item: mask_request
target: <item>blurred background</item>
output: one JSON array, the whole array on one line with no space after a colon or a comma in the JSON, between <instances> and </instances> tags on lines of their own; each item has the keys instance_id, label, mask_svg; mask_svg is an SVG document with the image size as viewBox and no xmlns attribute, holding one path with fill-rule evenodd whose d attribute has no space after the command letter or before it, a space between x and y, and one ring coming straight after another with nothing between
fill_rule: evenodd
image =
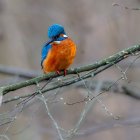
<instances>
[{"instance_id":1,"label":"blurred background","mask_svg":"<svg viewBox=\"0 0 140 140\"><path fill-rule=\"evenodd\" d=\"M140 39L140 10L133 10L130 8L140 8L140 0L109 0L105 1L99 0L73 0L69 1L63 0L0 0L0 69L2 69L0 75L0 81L1 85L16 81L21 80L16 73L21 72L36 76L42 73L40 65L41 55L41 50L44 43L48 40L47 33L47 29L51 24L56 23L63 25L65 28L67 35L71 37L77 44L77 53L75 61L72 67L80 66L92 63L109 56L123 49L139 43ZM114 140L139 140L140 136L140 112L139 108L140 104L138 100L123 94L114 94L113 92L109 92L108 96L102 97L102 100L115 115L121 115L120 124L108 116L98 102L90 112L86 120L81 128L83 130L94 127L95 131L92 133L73 138L79 140L92 140L90 139L99 140L103 139ZM45 107L40 102L38 103L32 102L18 117L5 134L12 140L32 139L37 140L51 140L58 139L57 133L54 126L52 124L45 111ZM72 128L79 116L83 106L81 104L74 106L65 106L61 103L56 105L51 105L52 114L62 127L63 126L66 130ZM116 81L121 75L120 71L115 67L112 68L98 75L95 80L102 81ZM128 71L128 78L130 82L138 87L140 84L140 77L138 76L140 71L140 63L139 59L136 64ZM77 100L82 96L85 90L74 87L76 86L71 86L69 91L64 88L62 89L64 93L68 93L63 95L66 99ZM0 111L3 113L12 108L15 103L9 103L2 106ZM131 58L121 64L123 70L129 66L133 59ZM17 95L22 92L27 92L32 91L33 86L16 92ZM7 69L15 72L15 76L3 73L2 70L6 71ZM4 125L0 130L0 134L3 134L7 126ZM117 3L121 6L113 6L114 3ZM125 84L125 82L121 80L120 85ZM132 124L129 121L136 123ZM121 121L125 121L122 124ZM124 8L129 7L130 9Z\"/></svg>"}]
</instances>

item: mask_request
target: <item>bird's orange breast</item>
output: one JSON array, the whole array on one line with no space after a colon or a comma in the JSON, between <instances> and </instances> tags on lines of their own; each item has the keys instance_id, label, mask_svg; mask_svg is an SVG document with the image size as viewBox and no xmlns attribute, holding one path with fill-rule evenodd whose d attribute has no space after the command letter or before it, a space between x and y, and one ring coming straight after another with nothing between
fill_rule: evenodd
<instances>
[{"instance_id":1,"label":"bird's orange breast","mask_svg":"<svg viewBox=\"0 0 140 140\"><path fill-rule=\"evenodd\" d=\"M76 46L74 42L69 38L66 39L62 41L59 42L61 43L57 43L53 42L52 44L52 48L49 51L47 56L43 63L43 70L46 74L48 72L59 71L67 69L73 62L74 58L76 54Z\"/></svg>"}]
</instances>

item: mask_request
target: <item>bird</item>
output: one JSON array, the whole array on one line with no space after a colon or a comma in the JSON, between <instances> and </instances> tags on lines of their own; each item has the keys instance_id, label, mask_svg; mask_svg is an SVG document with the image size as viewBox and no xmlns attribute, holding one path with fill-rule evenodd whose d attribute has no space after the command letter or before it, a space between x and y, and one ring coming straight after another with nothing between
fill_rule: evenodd
<instances>
[{"instance_id":1,"label":"bird","mask_svg":"<svg viewBox=\"0 0 140 140\"><path fill-rule=\"evenodd\" d=\"M67 72L67 70L69 67L73 62L76 55L76 45L74 41L69 37L67 35L63 26L59 24L52 24L52 25L48 27L48 35L49 41L45 43L42 49L42 51L41 56L42 54L41 61L41 66L45 74L51 72L56 72L59 76L61 71L65 72L64 73L64 76L66 76Z\"/></svg>"}]
</instances>

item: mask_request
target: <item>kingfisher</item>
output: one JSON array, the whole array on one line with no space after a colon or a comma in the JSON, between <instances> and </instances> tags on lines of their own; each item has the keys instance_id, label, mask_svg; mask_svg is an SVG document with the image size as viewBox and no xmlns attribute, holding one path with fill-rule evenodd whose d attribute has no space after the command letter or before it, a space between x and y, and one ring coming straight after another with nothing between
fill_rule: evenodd
<instances>
[{"instance_id":1,"label":"kingfisher","mask_svg":"<svg viewBox=\"0 0 140 140\"><path fill-rule=\"evenodd\" d=\"M54 24L50 26L49 25L48 32L48 37L50 40L46 43L45 44L42 49L41 67L42 67L44 73L55 72L58 74L60 74L61 71L64 71L64 77L67 73L67 68L72 64L76 54L76 45L72 39L67 36L63 26L58 24Z\"/></svg>"}]
</instances>

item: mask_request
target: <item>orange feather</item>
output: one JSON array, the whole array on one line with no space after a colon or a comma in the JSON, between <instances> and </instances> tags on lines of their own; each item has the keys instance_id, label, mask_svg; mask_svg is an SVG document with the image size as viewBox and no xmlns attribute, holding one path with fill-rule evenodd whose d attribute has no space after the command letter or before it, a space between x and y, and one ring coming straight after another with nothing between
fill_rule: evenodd
<instances>
[{"instance_id":1,"label":"orange feather","mask_svg":"<svg viewBox=\"0 0 140 140\"><path fill-rule=\"evenodd\" d=\"M60 41L60 43L55 42L55 40L52 44L51 43L52 47L49 51L47 56L43 63L43 70L45 73L49 72L65 70L73 63L74 58L76 54L76 46L74 42L69 38L66 39L62 41Z\"/></svg>"}]
</instances>

